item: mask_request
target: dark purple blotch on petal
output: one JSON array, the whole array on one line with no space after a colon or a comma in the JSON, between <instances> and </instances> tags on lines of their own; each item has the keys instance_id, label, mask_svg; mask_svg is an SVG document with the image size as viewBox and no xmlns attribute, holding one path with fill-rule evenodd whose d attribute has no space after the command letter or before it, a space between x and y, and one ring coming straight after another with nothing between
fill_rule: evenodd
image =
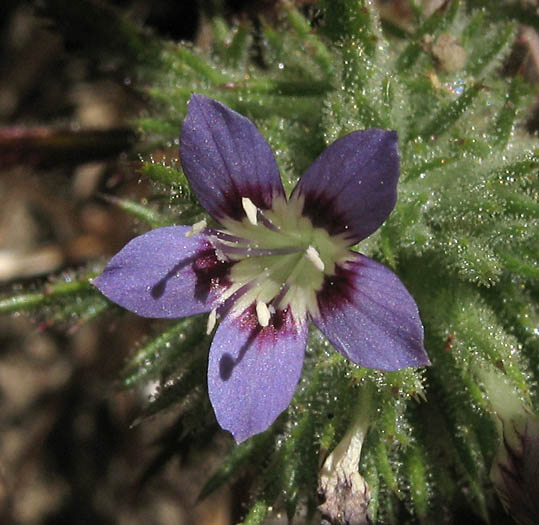
<instances>
[{"instance_id":1,"label":"dark purple blotch on petal","mask_svg":"<svg viewBox=\"0 0 539 525\"><path fill-rule=\"evenodd\" d=\"M194 294L197 299L206 302L211 293L230 286L231 283L229 278L232 262L226 262L219 260L211 243L207 242L204 249L197 255L192 264L192 269L196 277L195 291Z\"/></svg>"},{"instance_id":2,"label":"dark purple blotch on petal","mask_svg":"<svg viewBox=\"0 0 539 525\"><path fill-rule=\"evenodd\" d=\"M274 196L284 196L284 190L277 165L270 147L255 125L248 119L216 101L195 93L190 99L188 113L183 125L180 140L180 154L182 166L191 185L201 203L216 220L228 217L238 220L245 216L241 202L241 197L248 197L259 209L270 209Z\"/></svg>"},{"instance_id":3,"label":"dark purple blotch on petal","mask_svg":"<svg viewBox=\"0 0 539 525\"><path fill-rule=\"evenodd\" d=\"M423 328L415 302L398 277L386 267L360 254L354 254L354 260L337 265L335 275L326 277L322 288L317 294L320 316L313 317L313 321L339 352L352 361L365 367L386 370L395 370L405 367L423 366L430 364L423 345Z\"/></svg>"},{"instance_id":4,"label":"dark purple blotch on petal","mask_svg":"<svg viewBox=\"0 0 539 525\"><path fill-rule=\"evenodd\" d=\"M297 333L297 328L289 309L288 308L278 310L271 316L268 326L262 327L259 322L257 317L255 305L253 305L244 311L238 323L238 328L242 333L247 334L247 338L245 342L241 347L235 359L228 353L223 354L220 364L221 378L226 381L230 376L235 365L239 364L249 349L254 345L257 347L270 347L279 343L279 338L292 336Z\"/></svg>"},{"instance_id":5,"label":"dark purple blotch on petal","mask_svg":"<svg viewBox=\"0 0 539 525\"><path fill-rule=\"evenodd\" d=\"M332 235L344 233L350 238L350 244L354 244L370 235L384 222L395 206L397 195L396 191L400 168L396 132L379 129L369 129L351 133L337 140L326 149L303 175L292 193L292 198L302 195L305 199L303 214L310 218L315 226L324 228Z\"/></svg>"},{"instance_id":6,"label":"dark purple blotch on petal","mask_svg":"<svg viewBox=\"0 0 539 525\"><path fill-rule=\"evenodd\" d=\"M267 327L261 327L257 319L254 305L238 317L226 316L218 327L210 351L208 375L208 385L210 397L219 424L225 429L230 431L238 442L267 429L289 404L300 377L307 335L307 323L298 324L288 310L282 310L273 315Z\"/></svg>"},{"instance_id":7,"label":"dark purple blotch on petal","mask_svg":"<svg viewBox=\"0 0 539 525\"><path fill-rule=\"evenodd\" d=\"M352 301L354 293L354 278L355 276L354 269L346 265L339 264L335 266L335 275L325 275L322 288L317 294L318 303L324 316L330 315L334 311L342 305Z\"/></svg>"}]
</instances>

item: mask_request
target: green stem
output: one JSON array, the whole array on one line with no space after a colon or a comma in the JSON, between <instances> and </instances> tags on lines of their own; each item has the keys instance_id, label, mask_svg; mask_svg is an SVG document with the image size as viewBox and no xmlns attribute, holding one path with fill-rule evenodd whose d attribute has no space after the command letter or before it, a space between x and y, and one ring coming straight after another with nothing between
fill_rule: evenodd
<instances>
[{"instance_id":1,"label":"green stem","mask_svg":"<svg viewBox=\"0 0 539 525\"><path fill-rule=\"evenodd\" d=\"M94 277L98 274L89 274L80 280L72 282L60 282L49 284L44 287L43 291L7 297L0 300L0 314L9 314L19 312L32 310L49 303L56 298L68 295L73 295L82 293L86 294L91 293L95 290L90 281Z\"/></svg>"}]
</instances>

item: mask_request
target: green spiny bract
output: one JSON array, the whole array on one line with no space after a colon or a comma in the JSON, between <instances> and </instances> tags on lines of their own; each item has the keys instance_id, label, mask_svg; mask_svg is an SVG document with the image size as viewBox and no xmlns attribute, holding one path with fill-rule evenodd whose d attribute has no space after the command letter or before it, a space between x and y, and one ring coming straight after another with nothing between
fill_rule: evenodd
<instances>
[{"instance_id":1,"label":"green spiny bract","mask_svg":"<svg viewBox=\"0 0 539 525\"><path fill-rule=\"evenodd\" d=\"M525 399L536 400L539 377L537 310L532 299L537 298L538 144L520 127L530 102L529 89L520 77L504 78L499 70L515 38L517 9L500 11L477 2L451 2L424 21L418 14L415 29L398 31L387 41L377 13L369 0L328 0L323 3L316 29L290 3L283 3L282 19L276 25L260 18L256 32L248 22L231 28L221 17L212 18L213 48L205 53L188 45L159 42L159 60L150 68L141 63L139 73L152 105L151 115L137 121L149 141L174 148L191 92L215 97L255 121L275 152L287 191L324 147L350 131L375 126L398 131L402 170L397 207L386 224L359 249L394 268L418 302L426 330L426 345L433 364L429 370L382 373L359 368L326 349L328 344L315 330L311 333L304 375L290 409L265 433L233 448L201 493L202 498L252 465L253 491L244 524L261 523L276 503L289 514L314 515L319 464L345 434L353 407L368 390L374 410L359 469L371 488L370 517L402 524L406 512L427 523L443 509L449 520L455 500L464 501L486 520L489 512L488 474L498 440L487 393L477 384L477 367L497 367ZM200 433L201 421L210 425L204 374L207 346L200 320L179 320L161 334L143 344L126 366L124 381L128 388L157 378L165 385L146 411L152 415L174 404L182 407L188 432ZM141 174L154 181L156 193L167 198L159 211L128 201L117 201L124 210L152 226L198 220L201 212L177 163L166 165L145 162ZM0 303L3 312L45 307L51 311L68 303L69 294L100 305L96 297L83 286L69 290L51 284L48 293L6 298Z\"/></svg>"}]
</instances>

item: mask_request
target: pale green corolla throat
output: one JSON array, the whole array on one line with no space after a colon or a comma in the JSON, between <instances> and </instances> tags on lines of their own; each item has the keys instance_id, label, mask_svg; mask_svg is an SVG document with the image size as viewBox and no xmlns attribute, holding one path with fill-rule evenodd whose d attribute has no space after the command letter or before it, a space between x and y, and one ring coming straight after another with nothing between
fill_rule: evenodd
<instances>
[{"instance_id":1,"label":"pale green corolla throat","mask_svg":"<svg viewBox=\"0 0 539 525\"><path fill-rule=\"evenodd\" d=\"M330 236L326 230L314 227L310 219L302 215L303 197L295 198L288 201L281 197L274 198L271 210L260 211L249 198L243 197L241 203L246 215L241 221L225 218L220 221L223 228L218 230L208 228L205 220L195 224L186 235L191 236L203 232L208 235L219 259L233 262L228 279L232 284L222 293L219 306L211 312L208 321L208 334L212 330L218 317L225 314L239 315L252 304L256 304L256 313L259 324L263 327L268 326L272 315L279 309L289 308L297 323L305 319L308 313L316 317L319 313L316 294L323 286L325 275L334 275L336 265L350 258L349 244L343 235Z\"/></svg>"}]
</instances>

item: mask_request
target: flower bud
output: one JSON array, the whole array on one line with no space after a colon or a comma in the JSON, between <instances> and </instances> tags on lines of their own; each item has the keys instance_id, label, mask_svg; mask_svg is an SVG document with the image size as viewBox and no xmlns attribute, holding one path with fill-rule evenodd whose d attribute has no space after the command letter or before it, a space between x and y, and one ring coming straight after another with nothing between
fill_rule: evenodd
<instances>
[{"instance_id":1,"label":"flower bud","mask_svg":"<svg viewBox=\"0 0 539 525\"><path fill-rule=\"evenodd\" d=\"M370 490L365 480L358 472L362 446L368 427L368 411L362 411L347 432L340 442L326 459L320 473L318 494L321 502L319 509L322 514L322 525L365 525L371 523L367 513L370 499Z\"/></svg>"},{"instance_id":2,"label":"flower bud","mask_svg":"<svg viewBox=\"0 0 539 525\"><path fill-rule=\"evenodd\" d=\"M532 412L528 404L520 398L512 387L495 371L482 371L480 375L492 406L501 423L501 441L490 472L490 478L506 510L519 525L536 525L539 521L539 417Z\"/></svg>"}]
</instances>

